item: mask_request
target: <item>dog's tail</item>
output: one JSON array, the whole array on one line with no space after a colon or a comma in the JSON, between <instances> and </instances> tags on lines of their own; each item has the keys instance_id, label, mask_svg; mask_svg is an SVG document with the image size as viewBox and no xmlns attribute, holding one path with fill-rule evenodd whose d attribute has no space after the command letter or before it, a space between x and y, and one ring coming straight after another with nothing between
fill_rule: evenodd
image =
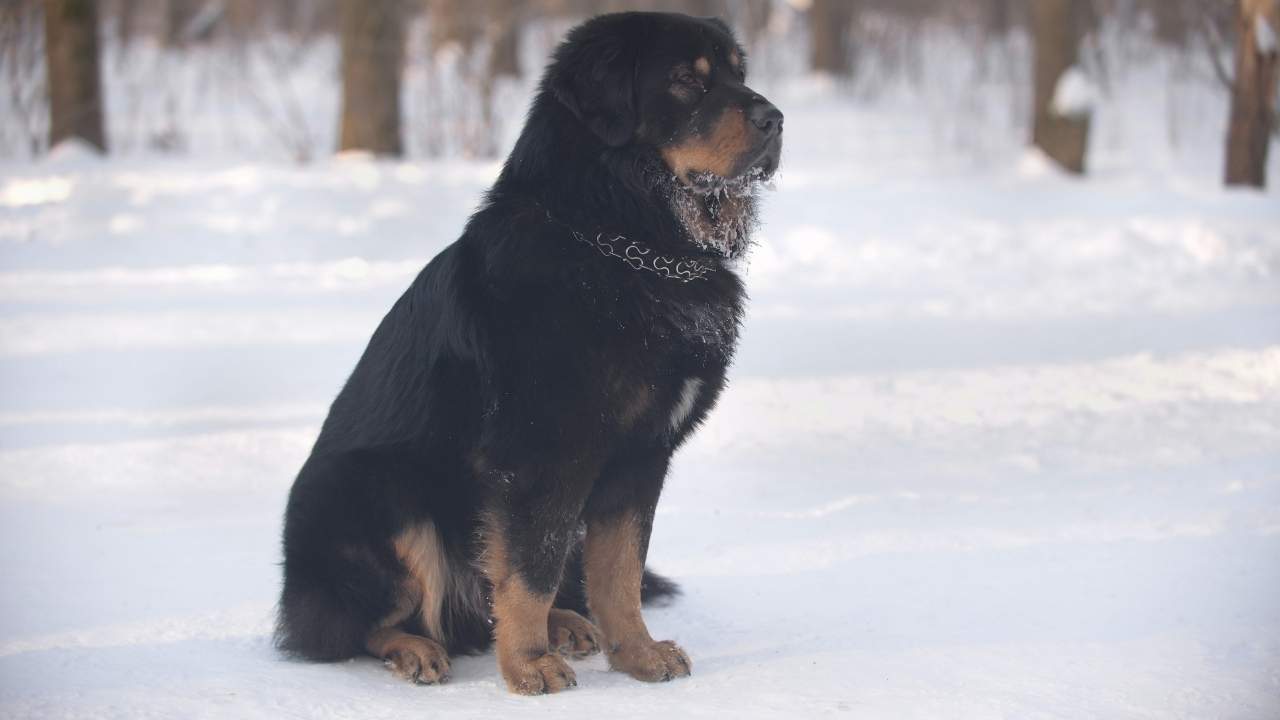
<instances>
[{"instance_id":1,"label":"dog's tail","mask_svg":"<svg viewBox=\"0 0 1280 720\"><path fill-rule=\"evenodd\" d=\"M671 579L653 572L646 568L643 572L641 590L641 600L643 605L650 605L663 606L673 601L681 592L678 584Z\"/></svg>"},{"instance_id":2,"label":"dog's tail","mask_svg":"<svg viewBox=\"0 0 1280 720\"><path fill-rule=\"evenodd\" d=\"M585 582L581 552L581 543L577 543L573 548L570 556L567 560L554 607L572 610L586 616L588 612L586 601ZM646 568L643 572L641 584L641 602L647 606L663 606L673 601L681 592L677 583Z\"/></svg>"}]
</instances>

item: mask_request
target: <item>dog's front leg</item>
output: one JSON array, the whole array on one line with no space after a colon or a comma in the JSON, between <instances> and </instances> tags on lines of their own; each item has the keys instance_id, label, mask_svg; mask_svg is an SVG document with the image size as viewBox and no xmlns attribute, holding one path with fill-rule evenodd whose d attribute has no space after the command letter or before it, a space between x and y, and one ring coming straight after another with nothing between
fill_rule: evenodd
<instances>
[{"instance_id":1,"label":"dog's front leg","mask_svg":"<svg viewBox=\"0 0 1280 720\"><path fill-rule=\"evenodd\" d=\"M581 500L552 493L545 495L532 489L516 502L500 502L488 511L483 528L484 552L484 571L491 583L496 653L500 670L509 689L519 694L538 694L556 692L576 685L575 674L563 658L549 646L548 619L567 555L576 531Z\"/></svg>"},{"instance_id":2,"label":"dog's front leg","mask_svg":"<svg viewBox=\"0 0 1280 720\"><path fill-rule=\"evenodd\" d=\"M606 651L611 668L645 681L663 681L691 674L691 663L686 653L672 641L653 641L641 616L641 585L645 558L652 521L652 505L648 509L624 510L588 520L584 552L584 560L589 610L605 637Z\"/></svg>"}]
</instances>

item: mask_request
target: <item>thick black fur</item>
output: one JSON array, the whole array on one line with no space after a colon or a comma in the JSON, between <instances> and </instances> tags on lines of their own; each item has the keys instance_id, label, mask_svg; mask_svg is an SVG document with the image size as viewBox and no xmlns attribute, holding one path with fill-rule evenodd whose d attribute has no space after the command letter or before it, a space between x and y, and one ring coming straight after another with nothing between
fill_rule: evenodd
<instances>
[{"instance_id":1,"label":"thick black fur","mask_svg":"<svg viewBox=\"0 0 1280 720\"><path fill-rule=\"evenodd\" d=\"M729 51L741 52L722 23L670 15L631 13L598 18L574 30L555 54L506 166L459 239L432 259L377 327L364 354L334 404L289 496L284 529L284 579L276 641L284 651L314 660L335 660L363 653L365 636L391 611L406 571L395 557L391 539L415 522L432 521L441 537L455 582L485 597L489 589L479 570L481 517L497 517L505 528L512 564L536 593L558 593L557 605L585 611L578 549L585 520L632 511L650 525L671 455L716 403L737 339L744 298L743 286L725 255L697 244L670 205L678 184L659 149L699 131L696 112L667 92L671 63L712 55L719 70L699 107L709 116L729 102L763 102L726 66ZM573 230L589 238L601 231L640 240L660 254L700 260L717 268L703 279L684 283L632 268L574 237ZM486 609L451 597L445 608L446 638L437 638L451 653L484 648L490 642L491 622ZM673 428L670 421L687 379L702 382L688 417ZM675 584L649 573L645 579L647 599L673 595ZM776 164L776 149L761 152Z\"/></svg>"}]
</instances>

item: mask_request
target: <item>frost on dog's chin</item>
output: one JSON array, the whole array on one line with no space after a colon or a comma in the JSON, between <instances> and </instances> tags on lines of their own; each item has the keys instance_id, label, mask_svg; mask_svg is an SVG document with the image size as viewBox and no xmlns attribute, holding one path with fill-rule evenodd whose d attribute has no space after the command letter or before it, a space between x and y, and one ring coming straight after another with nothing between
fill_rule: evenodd
<instances>
[{"instance_id":1,"label":"frost on dog's chin","mask_svg":"<svg viewBox=\"0 0 1280 720\"><path fill-rule=\"evenodd\" d=\"M759 167L735 178L727 178L707 172L690 172L687 183L673 182L670 198L672 208L686 229L691 240L703 249L715 252L727 258L739 258L749 250L752 235L757 225L756 200L760 190L772 188L772 182Z\"/></svg>"}]
</instances>

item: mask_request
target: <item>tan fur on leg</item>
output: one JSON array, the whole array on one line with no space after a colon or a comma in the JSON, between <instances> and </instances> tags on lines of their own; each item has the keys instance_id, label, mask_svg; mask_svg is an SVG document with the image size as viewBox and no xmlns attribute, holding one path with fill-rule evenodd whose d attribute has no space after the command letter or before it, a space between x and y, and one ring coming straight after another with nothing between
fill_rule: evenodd
<instances>
[{"instance_id":1,"label":"tan fur on leg","mask_svg":"<svg viewBox=\"0 0 1280 720\"><path fill-rule=\"evenodd\" d=\"M670 641L656 642L650 636L641 615L640 593L643 565L640 549L640 524L634 517L626 515L588 523L584 557L589 609L605 636L606 650L611 668L645 681L660 681L690 675L691 662L683 650Z\"/></svg>"},{"instance_id":2,"label":"tan fur on leg","mask_svg":"<svg viewBox=\"0 0 1280 720\"><path fill-rule=\"evenodd\" d=\"M564 660L550 651L548 639L549 617L553 596L534 594L510 564L504 532L500 524L491 520L485 523L485 548L484 569L493 587L493 609L496 650L499 667L510 691L528 695L556 692L576 685L576 675Z\"/></svg>"},{"instance_id":3,"label":"tan fur on leg","mask_svg":"<svg viewBox=\"0 0 1280 720\"><path fill-rule=\"evenodd\" d=\"M423 626L429 636L439 640L444 638L441 616L445 596L448 591L449 578L448 565L437 531L432 523L424 522L409 527L400 533L393 541L395 551L408 573L401 596L418 605L418 612ZM401 623L404 617L384 624L388 625Z\"/></svg>"}]
</instances>

